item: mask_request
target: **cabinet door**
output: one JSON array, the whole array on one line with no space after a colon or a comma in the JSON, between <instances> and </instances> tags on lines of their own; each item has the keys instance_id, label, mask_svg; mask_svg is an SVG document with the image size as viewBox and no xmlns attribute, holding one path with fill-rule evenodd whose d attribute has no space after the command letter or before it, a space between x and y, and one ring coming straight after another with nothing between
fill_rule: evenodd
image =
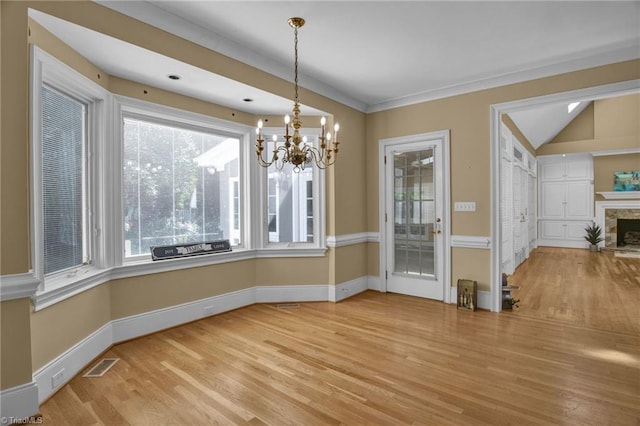
<instances>
[{"instance_id":1,"label":"cabinet door","mask_svg":"<svg viewBox=\"0 0 640 426\"><path fill-rule=\"evenodd\" d=\"M565 239L565 223L561 221L540 221L540 238L543 239L561 240Z\"/></svg>"},{"instance_id":2,"label":"cabinet door","mask_svg":"<svg viewBox=\"0 0 640 426\"><path fill-rule=\"evenodd\" d=\"M592 160L589 156L588 158L573 158L566 161L566 179L578 179L587 180L591 179L592 175L592 170L593 164Z\"/></svg>"},{"instance_id":3,"label":"cabinet door","mask_svg":"<svg viewBox=\"0 0 640 426\"><path fill-rule=\"evenodd\" d=\"M559 182L554 181L550 182L541 182L541 204L540 217L546 219L563 219L565 214L565 186L564 182Z\"/></svg>"},{"instance_id":4,"label":"cabinet door","mask_svg":"<svg viewBox=\"0 0 640 426\"><path fill-rule=\"evenodd\" d=\"M559 159L554 159L538 163L540 164L540 174L541 180L564 180L565 176L565 164L563 160Z\"/></svg>"},{"instance_id":5,"label":"cabinet door","mask_svg":"<svg viewBox=\"0 0 640 426\"><path fill-rule=\"evenodd\" d=\"M573 221L570 222L566 222L566 239L574 241L584 241L586 246L588 244L584 238L586 233L585 229L589 222Z\"/></svg>"},{"instance_id":6,"label":"cabinet door","mask_svg":"<svg viewBox=\"0 0 640 426\"><path fill-rule=\"evenodd\" d=\"M590 182L577 181L579 182L566 182L566 219L589 219L593 217L592 191Z\"/></svg>"}]
</instances>

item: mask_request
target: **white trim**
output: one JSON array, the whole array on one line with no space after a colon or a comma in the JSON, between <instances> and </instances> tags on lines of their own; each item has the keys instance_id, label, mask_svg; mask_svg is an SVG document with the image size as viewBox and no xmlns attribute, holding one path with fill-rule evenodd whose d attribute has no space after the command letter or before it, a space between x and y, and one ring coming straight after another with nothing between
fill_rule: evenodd
<instances>
[{"instance_id":1,"label":"white trim","mask_svg":"<svg viewBox=\"0 0 640 426\"><path fill-rule=\"evenodd\" d=\"M380 276L368 276L367 279L367 287L369 290L380 291L378 292L383 292L381 280L380 282Z\"/></svg>"},{"instance_id":2,"label":"white trim","mask_svg":"<svg viewBox=\"0 0 640 426\"><path fill-rule=\"evenodd\" d=\"M451 247L465 248L482 249L491 249L491 238L486 236L475 236L455 235L451 235Z\"/></svg>"},{"instance_id":3,"label":"white trim","mask_svg":"<svg viewBox=\"0 0 640 426\"><path fill-rule=\"evenodd\" d=\"M613 96L620 96L633 93L638 93L640 86L640 79L627 81L564 92L490 105L490 112L491 174L491 240L498 242L491 248L491 310L498 313L501 309L501 267L500 244L501 240L500 229L500 136L501 114L517 111L552 103L602 99Z\"/></svg>"},{"instance_id":4,"label":"white trim","mask_svg":"<svg viewBox=\"0 0 640 426\"><path fill-rule=\"evenodd\" d=\"M369 289L369 277L364 276L332 286L330 285L328 289L328 300L331 302L338 302L353 296Z\"/></svg>"},{"instance_id":5,"label":"white trim","mask_svg":"<svg viewBox=\"0 0 640 426\"><path fill-rule=\"evenodd\" d=\"M38 387L38 401L41 403L47 399L56 391L69 381L77 374L83 370L89 363L106 350L114 343L112 332L112 322L108 322L57 357L39 369L34 374L34 379ZM59 385L54 388L52 377L62 371L63 377Z\"/></svg>"},{"instance_id":6,"label":"white trim","mask_svg":"<svg viewBox=\"0 0 640 426\"><path fill-rule=\"evenodd\" d=\"M40 282L31 271L27 273L7 275L0 276L0 301L5 301L29 297L33 297L36 293Z\"/></svg>"},{"instance_id":7,"label":"white trim","mask_svg":"<svg viewBox=\"0 0 640 426\"><path fill-rule=\"evenodd\" d=\"M637 148L633 147L635 148L627 148L611 150L594 151L590 152L593 157L603 156L622 155L629 154L640 153L640 147Z\"/></svg>"},{"instance_id":8,"label":"white trim","mask_svg":"<svg viewBox=\"0 0 640 426\"><path fill-rule=\"evenodd\" d=\"M351 245L355 245L363 243L374 242L379 242L379 232L364 232L360 233L347 234L335 236L327 236L326 241L327 246L332 248L337 247L342 247Z\"/></svg>"},{"instance_id":9,"label":"white trim","mask_svg":"<svg viewBox=\"0 0 640 426\"><path fill-rule=\"evenodd\" d=\"M492 304L492 296L490 291L479 290L477 293L477 308L482 309L491 310ZM457 287L453 285L450 289L450 301L449 303L453 304L457 304Z\"/></svg>"},{"instance_id":10,"label":"white trim","mask_svg":"<svg viewBox=\"0 0 640 426\"><path fill-rule=\"evenodd\" d=\"M309 285L257 286L143 313L110 321L89 335L38 370L34 375L34 391L37 384L37 401L42 402L50 397L62 385L52 388L52 377L61 371L65 374L61 383L66 383L90 364L95 358L115 344L210 316L258 303L330 301L336 302L368 289L370 277L365 276L336 285ZM37 402L34 413L38 411ZM3 403L5 395L2 391Z\"/></svg>"},{"instance_id":11,"label":"white trim","mask_svg":"<svg viewBox=\"0 0 640 426\"><path fill-rule=\"evenodd\" d=\"M310 302L327 301L328 285L284 285L282 286L258 286L254 287L255 291L255 303L297 302Z\"/></svg>"},{"instance_id":12,"label":"white trim","mask_svg":"<svg viewBox=\"0 0 640 426\"><path fill-rule=\"evenodd\" d=\"M449 303L449 294L445 288L450 285L451 268L450 245L451 226L450 199L450 130L442 130L419 134L382 139L378 140L378 182L379 204L378 208L379 224L379 283L381 292L387 292L386 271L386 235L385 228L386 196L385 192L386 184L386 177L384 156L387 148L394 145L423 142L433 140L442 140L442 174L438 178L444 180L442 197L443 209L441 230L442 242L443 270L442 275L443 287L443 302Z\"/></svg>"},{"instance_id":13,"label":"white trim","mask_svg":"<svg viewBox=\"0 0 640 426\"><path fill-rule=\"evenodd\" d=\"M256 303L256 295L255 286L246 289L198 300L118 319L111 321L113 332L113 344L145 335L176 326L213 315L247 306Z\"/></svg>"},{"instance_id":14,"label":"white trim","mask_svg":"<svg viewBox=\"0 0 640 426\"><path fill-rule=\"evenodd\" d=\"M21 424L20 420L39 413L38 390L36 382L33 381L28 383L5 389L0 390L0 424Z\"/></svg>"},{"instance_id":15,"label":"white trim","mask_svg":"<svg viewBox=\"0 0 640 426\"><path fill-rule=\"evenodd\" d=\"M613 192L595 192L601 195L606 199L640 199L640 191L615 191Z\"/></svg>"}]
</instances>

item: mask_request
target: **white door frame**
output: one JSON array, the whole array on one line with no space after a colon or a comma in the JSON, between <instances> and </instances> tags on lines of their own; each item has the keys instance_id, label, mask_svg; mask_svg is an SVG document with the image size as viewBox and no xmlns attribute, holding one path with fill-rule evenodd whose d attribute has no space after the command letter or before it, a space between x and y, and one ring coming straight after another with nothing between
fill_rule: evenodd
<instances>
[{"instance_id":1,"label":"white door frame","mask_svg":"<svg viewBox=\"0 0 640 426\"><path fill-rule=\"evenodd\" d=\"M491 170L491 239L495 243L491 245L491 312L501 312L501 246L500 213L500 136L501 114L505 113L514 112L558 102L572 102L582 100L589 101L616 96L621 96L640 92L640 80L632 80L622 82L531 98L491 105L490 110Z\"/></svg>"},{"instance_id":2,"label":"white door frame","mask_svg":"<svg viewBox=\"0 0 640 426\"><path fill-rule=\"evenodd\" d=\"M386 248L389 238L386 234L385 214L386 210L386 182L384 157L386 148L390 146L418 142L427 142L431 140L442 140L442 171L436 178L443 179L444 192L442 196L443 207L442 244L441 254L444 267L442 272L443 290L443 303L451 303L451 285L450 278L451 274L450 243L451 228L450 223L450 147L450 130L445 130L391 138L379 139L378 144L378 155L379 163L378 167L379 183L379 233L380 237L379 250L379 267L380 291L387 292L387 283L385 274L386 256Z\"/></svg>"}]
</instances>

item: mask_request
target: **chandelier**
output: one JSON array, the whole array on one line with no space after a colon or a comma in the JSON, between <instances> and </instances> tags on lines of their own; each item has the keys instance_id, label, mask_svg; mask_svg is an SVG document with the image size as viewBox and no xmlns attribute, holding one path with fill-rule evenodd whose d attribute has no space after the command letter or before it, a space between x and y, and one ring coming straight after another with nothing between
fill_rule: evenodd
<instances>
[{"instance_id":1,"label":"chandelier","mask_svg":"<svg viewBox=\"0 0 640 426\"><path fill-rule=\"evenodd\" d=\"M284 118L284 142L279 145L277 135L272 135L273 145L273 151L270 159L262 157L265 149L264 142L264 136L262 132L263 124L262 120L258 121L256 144L256 152L259 164L264 167L268 167L274 164L278 170L282 169L285 163L291 163L294 171L298 172L304 169L307 164L314 163L319 169L325 169L335 163L339 148L338 134L339 124L335 123L333 139L330 132L325 132L326 118L322 117L320 121L321 127L318 148L308 144L306 136L301 136L300 131L302 124L300 117L300 109L298 101L298 29L304 25L305 19L298 17L293 17L288 20L289 25L294 29L294 82L295 92L292 118L286 114Z\"/></svg>"}]
</instances>

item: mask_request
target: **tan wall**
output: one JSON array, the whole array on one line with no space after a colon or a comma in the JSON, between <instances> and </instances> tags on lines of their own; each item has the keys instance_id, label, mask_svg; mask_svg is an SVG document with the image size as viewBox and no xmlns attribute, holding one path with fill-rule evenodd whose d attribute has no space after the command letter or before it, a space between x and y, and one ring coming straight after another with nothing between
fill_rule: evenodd
<instances>
[{"instance_id":1,"label":"tan wall","mask_svg":"<svg viewBox=\"0 0 640 426\"><path fill-rule=\"evenodd\" d=\"M625 96L599 100L595 102L594 123L594 137L598 139L623 137L631 135L635 135L640 140L640 100L640 94L634 94Z\"/></svg>"},{"instance_id":2,"label":"tan wall","mask_svg":"<svg viewBox=\"0 0 640 426\"><path fill-rule=\"evenodd\" d=\"M606 192L613 191L614 172L625 171L633 171L640 170L640 153L632 154L606 156L600 156L594 157L594 192ZM601 195L596 194L596 201L604 199Z\"/></svg>"},{"instance_id":3,"label":"tan wall","mask_svg":"<svg viewBox=\"0 0 640 426\"><path fill-rule=\"evenodd\" d=\"M575 118L548 143L567 142L582 140L594 139L594 103L592 102Z\"/></svg>"},{"instance_id":4,"label":"tan wall","mask_svg":"<svg viewBox=\"0 0 640 426\"><path fill-rule=\"evenodd\" d=\"M367 121L367 160L369 164L378 164L378 144L380 139L447 129L451 130L451 202L462 201L476 201L478 210L474 213L452 212L451 232L458 235L491 236L490 204L491 191L489 110L491 105L516 100L636 79L640 77L640 61L636 60L520 83L376 113L370 114ZM473 274L483 278L478 280L480 290L489 290L490 261L486 250L465 250L463 257L457 253L461 250L455 249L452 255L452 281L461 276L468 264L478 265ZM367 189L368 231L378 231L378 169L372 166L367 173L369 185ZM375 263L369 258L369 274L374 275L376 270Z\"/></svg>"},{"instance_id":5,"label":"tan wall","mask_svg":"<svg viewBox=\"0 0 640 426\"><path fill-rule=\"evenodd\" d=\"M108 283L83 292L73 297L31 314L31 329L32 367L34 372L72 347L111 320L110 307L110 289Z\"/></svg>"},{"instance_id":6,"label":"tan wall","mask_svg":"<svg viewBox=\"0 0 640 426\"><path fill-rule=\"evenodd\" d=\"M0 302L0 389L5 389L31 382L32 377L31 364L31 336L29 324L30 301L26 298Z\"/></svg>"}]
</instances>

